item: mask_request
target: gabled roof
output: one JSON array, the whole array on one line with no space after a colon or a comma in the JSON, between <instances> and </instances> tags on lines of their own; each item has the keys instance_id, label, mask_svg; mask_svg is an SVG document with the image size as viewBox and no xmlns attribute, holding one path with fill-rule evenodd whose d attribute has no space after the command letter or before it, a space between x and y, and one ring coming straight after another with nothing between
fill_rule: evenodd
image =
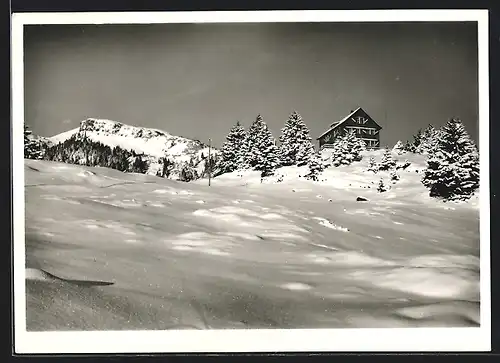
<instances>
[{"instance_id":1,"label":"gabled roof","mask_svg":"<svg viewBox=\"0 0 500 363\"><path fill-rule=\"evenodd\" d=\"M327 130L318 137L317 140L318 140L325 135L339 126L348 120L356 113L362 108L360 107L358 107L342 119L331 124L329 129Z\"/></svg>"},{"instance_id":2,"label":"gabled roof","mask_svg":"<svg viewBox=\"0 0 500 363\"><path fill-rule=\"evenodd\" d=\"M342 119L331 124L330 127L332 129L338 126L342 123L346 121L351 117L362 108L360 107L359 107L353 111L346 116Z\"/></svg>"},{"instance_id":3,"label":"gabled roof","mask_svg":"<svg viewBox=\"0 0 500 363\"><path fill-rule=\"evenodd\" d=\"M327 130L318 137L317 139L319 139L328 133L333 130L341 124L348 120L351 117L358 111L362 108L360 107L359 107L353 111L346 116L342 119L331 124L329 129Z\"/></svg>"},{"instance_id":4,"label":"gabled roof","mask_svg":"<svg viewBox=\"0 0 500 363\"><path fill-rule=\"evenodd\" d=\"M317 137L317 141L318 140L325 135L334 129L335 127L332 128L332 127L328 129L323 133L321 135Z\"/></svg>"}]
</instances>

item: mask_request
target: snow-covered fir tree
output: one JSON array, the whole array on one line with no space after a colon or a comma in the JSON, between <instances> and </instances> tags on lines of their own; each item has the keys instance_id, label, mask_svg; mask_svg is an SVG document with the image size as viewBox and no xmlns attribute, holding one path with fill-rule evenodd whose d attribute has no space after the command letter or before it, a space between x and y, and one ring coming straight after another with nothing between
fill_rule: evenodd
<instances>
[{"instance_id":1,"label":"snow-covered fir tree","mask_svg":"<svg viewBox=\"0 0 500 363\"><path fill-rule=\"evenodd\" d=\"M261 171L261 175L264 177L268 176L273 175L275 170L280 166L278 154L278 150L275 139L272 136L271 132L266 127L268 135L263 138L261 145L262 155L255 169Z\"/></svg>"},{"instance_id":2,"label":"snow-covered fir tree","mask_svg":"<svg viewBox=\"0 0 500 363\"><path fill-rule=\"evenodd\" d=\"M276 141L267 125L263 120L261 115L259 114L256 119L249 128L246 139L244 163L245 166L254 170L261 171L263 177L272 175L275 169L280 166L278 154L278 148L276 145Z\"/></svg>"},{"instance_id":3,"label":"snow-covered fir tree","mask_svg":"<svg viewBox=\"0 0 500 363\"><path fill-rule=\"evenodd\" d=\"M356 137L354 130L349 130L346 134L338 138L334 141L332 153L332 161L331 163L333 166L348 165L354 162L362 160L361 152L366 149L366 145L363 140Z\"/></svg>"},{"instance_id":4,"label":"snow-covered fir tree","mask_svg":"<svg viewBox=\"0 0 500 363\"><path fill-rule=\"evenodd\" d=\"M398 154L399 155L401 155L404 151L405 146L401 140L398 140L398 141L394 146L392 150L394 152Z\"/></svg>"},{"instance_id":5,"label":"snow-covered fir tree","mask_svg":"<svg viewBox=\"0 0 500 363\"><path fill-rule=\"evenodd\" d=\"M241 167L241 152L245 138L245 130L239 121L230 129L228 136L227 134L226 140L223 144L220 151L220 158L218 164L218 174L228 173L236 170Z\"/></svg>"},{"instance_id":6,"label":"snow-covered fir tree","mask_svg":"<svg viewBox=\"0 0 500 363\"><path fill-rule=\"evenodd\" d=\"M281 131L279 152L280 164L284 166L295 165L301 166L306 165L314 153L314 147L312 143L312 139L308 128L304 122L300 114L293 110Z\"/></svg>"},{"instance_id":7,"label":"snow-covered fir tree","mask_svg":"<svg viewBox=\"0 0 500 363\"><path fill-rule=\"evenodd\" d=\"M170 178L169 177L175 165L173 161L172 161L167 157L163 157L160 161L162 165L161 173L160 173L162 177L166 178Z\"/></svg>"},{"instance_id":8,"label":"snow-covered fir tree","mask_svg":"<svg viewBox=\"0 0 500 363\"><path fill-rule=\"evenodd\" d=\"M241 161L243 165L242 169L253 169L257 163L257 157L260 153L258 147L259 139L261 131L263 127L263 121L261 115L258 115L256 119L250 126L247 131L246 136L244 140L243 152L241 156Z\"/></svg>"},{"instance_id":9,"label":"snow-covered fir tree","mask_svg":"<svg viewBox=\"0 0 500 363\"><path fill-rule=\"evenodd\" d=\"M318 151L318 153L321 157L322 164L325 169L331 167L332 165L332 159L331 155L327 153L323 153L322 151Z\"/></svg>"},{"instance_id":10,"label":"snow-covered fir tree","mask_svg":"<svg viewBox=\"0 0 500 363\"><path fill-rule=\"evenodd\" d=\"M395 182L399 180L400 178L400 177L396 170L392 170L390 174L390 177L391 181Z\"/></svg>"},{"instance_id":11,"label":"snow-covered fir tree","mask_svg":"<svg viewBox=\"0 0 500 363\"><path fill-rule=\"evenodd\" d=\"M369 160L368 171L371 171L375 173L377 172L379 167L374 156L372 155Z\"/></svg>"},{"instance_id":12,"label":"snow-covered fir tree","mask_svg":"<svg viewBox=\"0 0 500 363\"><path fill-rule=\"evenodd\" d=\"M435 150L441 134L441 131L437 129L430 123L424 130L421 134L420 141L419 145L415 147L415 153L427 155L432 154Z\"/></svg>"},{"instance_id":13,"label":"snow-covered fir tree","mask_svg":"<svg viewBox=\"0 0 500 363\"><path fill-rule=\"evenodd\" d=\"M413 153L419 147L422 141L423 137L423 130L421 129L419 129L415 135L413 137L413 145L414 149Z\"/></svg>"},{"instance_id":14,"label":"snow-covered fir tree","mask_svg":"<svg viewBox=\"0 0 500 363\"><path fill-rule=\"evenodd\" d=\"M422 129L419 129L415 135L413 135L413 140L411 141L407 141L406 145L405 146L405 151L411 152L415 153L417 149L420 145L422 141L423 133Z\"/></svg>"},{"instance_id":15,"label":"snow-covered fir tree","mask_svg":"<svg viewBox=\"0 0 500 363\"><path fill-rule=\"evenodd\" d=\"M441 198L445 200L466 200L470 198L479 187L479 154L476 146L470 137L460 119L454 117L444 126L435 150L427 161L427 167L421 182L430 190L430 196Z\"/></svg>"},{"instance_id":16,"label":"snow-covered fir tree","mask_svg":"<svg viewBox=\"0 0 500 363\"><path fill-rule=\"evenodd\" d=\"M309 162L314 155L315 151L315 150L314 146L310 140L308 140L303 142L300 146L297 154L296 163L297 166L303 166L308 165Z\"/></svg>"},{"instance_id":17,"label":"snow-covered fir tree","mask_svg":"<svg viewBox=\"0 0 500 363\"><path fill-rule=\"evenodd\" d=\"M412 152L413 149L414 151L413 143L409 140L407 140L404 144L403 151L408 152Z\"/></svg>"},{"instance_id":18,"label":"snow-covered fir tree","mask_svg":"<svg viewBox=\"0 0 500 363\"><path fill-rule=\"evenodd\" d=\"M217 154L215 155L211 155L209 159L208 155L205 159L204 157L203 169L201 175L202 178L205 178L209 176L209 175L214 176L218 176L222 174L223 174L220 168L221 167L221 163L219 158ZM238 169L233 169L236 170Z\"/></svg>"},{"instance_id":19,"label":"snow-covered fir tree","mask_svg":"<svg viewBox=\"0 0 500 363\"><path fill-rule=\"evenodd\" d=\"M325 168L323 160L320 154L319 153L315 153L310 159L308 163L308 168L309 170L305 177L307 179L315 181L318 181L319 175L323 172Z\"/></svg>"},{"instance_id":20,"label":"snow-covered fir tree","mask_svg":"<svg viewBox=\"0 0 500 363\"><path fill-rule=\"evenodd\" d=\"M193 165L193 161L192 159L188 162L184 162L182 166L180 171L179 178L180 181L189 182L198 178L197 172Z\"/></svg>"},{"instance_id":21,"label":"snow-covered fir tree","mask_svg":"<svg viewBox=\"0 0 500 363\"><path fill-rule=\"evenodd\" d=\"M366 145L365 141L360 138L356 136L354 131L352 131L351 136L350 135L352 142L352 149L351 153L353 154L353 161L361 161L362 159L362 152L367 150L366 149Z\"/></svg>"},{"instance_id":22,"label":"snow-covered fir tree","mask_svg":"<svg viewBox=\"0 0 500 363\"><path fill-rule=\"evenodd\" d=\"M143 158L145 156L143 155L136 155L133 163L131 167L131 172L136 173L141 173L143 174L147 172L149 166L147 161Z\"/></svg>"},{"instance_id":23,"label":"snow-covered fir tree","mask_svg":"<svg viewBox=\"0 0 500 363\"><path fill-rule=\"evenodd\" d=\"M390 187L386 186L383 180L383 178L382 177L379 181L377 188L377 190L380 194L381 193L385 192L390 189L388 188Z\"/></svg>"},{"instance_id":24,"label":"snow-covered fir tree","mask_svg":"<svg viewBox=\"0 0 500 363\"><path fill-rule=\"evenodd\" d=\"M393 157L392 154L391 150L388 148L386 148L382 156L379 168L380 171L386 171L395 168L396 164L396 162Z\"/></svg>"},{"instance_id":25,"label":"snow-covered fir tree","mask_svg":"<svg viewBox=\"0 0 500 363\"><path fill-rule=\"evenodd\" d=\"M249 166L247 156L250 144L250 139L249 132L245 131L241 146L239 150L237 152L237 166L238 166L237 170L241 170L248 169L251 167Z\"/></svg>"},{"instance_id":26,"label":"snow-covered fir tree","mask_svg":"<svg viewBox=\"0 0 500 363\"><path fill-rule=\"evenodd\" d=\"M24 128L24 158L29 159L42 159L43 155L43 150L42 152L41 144L35 140L29 127L25 123Z\"/></svg>"},{"instance_id":27,"label":"snow-covered fir tree","mask_svg":"<svg viewBox=\"0 0 500 363\"><path fill-rule=\"evenodd\" d=\"M334 141L331 147L331 151L329 164L336 167L347 164L347 162L343 161L343 156L345 152L344 141L342 136L338 136Z\"/></svg>"}]
</instances>

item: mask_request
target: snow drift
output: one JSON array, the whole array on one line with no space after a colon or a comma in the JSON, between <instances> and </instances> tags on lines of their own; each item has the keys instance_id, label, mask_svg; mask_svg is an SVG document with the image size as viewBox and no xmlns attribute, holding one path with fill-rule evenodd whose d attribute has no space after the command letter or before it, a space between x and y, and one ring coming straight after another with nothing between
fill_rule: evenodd
<instances>
[{"instance_id":1,"label":"snow drift","mask_svg":"<svg viewBox=\"0 0 500 363\"><path fill-rule=\"evenodd\" d=\"M215 178L210 188L202 179L188 184L147 175L124 173L114 170L26 159L26 268L36 268L70 280L113 281L115 285L103 287L46 286L44 281L27 281L27 330L48 330L169 329L181 326L200 329L241 328L293 328L479 326L479 212L472 200L467 203L444 203L433 200L419 181L423 158L401 155L413 164L401 174L401 178L387 193L377 193L370 182L380 177L365 170L367 158L350 166L327 169L318 183L300 177L306 168L291 167L279 169L284 176L279 183L274 176L261 183L258 172L231 173ZM368 202L356 202L356 196L367 196Z\"/></svg>"}]
</instances>

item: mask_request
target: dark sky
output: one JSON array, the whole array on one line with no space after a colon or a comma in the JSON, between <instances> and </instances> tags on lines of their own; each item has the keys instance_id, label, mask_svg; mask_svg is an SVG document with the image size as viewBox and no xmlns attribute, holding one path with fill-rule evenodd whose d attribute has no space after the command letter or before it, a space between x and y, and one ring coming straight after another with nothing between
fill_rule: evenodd
<instances>
[{"instance_id":1,"label":"dark sky","mask_svg":"<svg viewBox=\"0 0 500 363\"><path fill-rule=\"evenodd\" d=\"M88 117L113 119L129 124L162 129L176 135L206 140L210 137L218 147L231 126L238 120L248 127L260 112L276 137L290 113L295 110L301 114L315 139L334 121L343 117L359 105L383 127L381 134L382 145L393 145L398 139L407 140L419 128L431 123L439 127L452 116L461 117L473 139L478 140L478 92L477 23L275 23L241 24L188 24L79 26L61 25L27 26L25 32L25 121L38 135L49 136L77 127L80 121Z\"/></svg>"}]
</instances>

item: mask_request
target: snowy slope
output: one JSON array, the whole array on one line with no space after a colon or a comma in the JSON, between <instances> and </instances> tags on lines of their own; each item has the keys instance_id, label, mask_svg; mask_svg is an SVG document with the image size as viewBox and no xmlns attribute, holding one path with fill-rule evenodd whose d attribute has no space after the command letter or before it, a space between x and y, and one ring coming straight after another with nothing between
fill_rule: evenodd
<instances>
[{"instance_id":1,"label":"snowy slope","mask_svg":"<svg viewBox=\"0 0 500 363\"><path fill-rule=\"evenodd\" d=\"M138 153L143 153L150 157L151 164L150 169L150 173L155 174L160 166L157 162L159 158L166 157L179 165L185 162L193 161L195 165L199 165L203 156L208 156L208 146L204 144L200 141L172 135L165 131L156 129L133 126L110 120L90 118L81 122L81 126L54 136L48 139L54 143L64 142L72 136L85 130L85 136L94 141L102 143L113 148L118 146L124 149L136 151ZM212 148L212 151L215 155L218 151ZM202 164L198 167L202 169Z\"/></svg>"},{"instance_id":2,"label":"snowy slope","mask_svg":"<svg viewBox=\"0 0 500 363\"><path fill-rule=\"evenodd\" d=\"M426 166L426 156L412 153L400 153L392 150L392 156L398 165L402 165L407 161L411 163L406 169L396 171L401 179L395 183L390 180L390 171L381 171L374 173L368 170L370 156L374 157L377 163L381 161L384 150L362 151L363 159L359 162L355 162L348 166L328 167L319 177L319 182L311 182L302 177L308 173L308 168L294 166L278 168L274 176L266 178L262 183L267 184L283 184L288 188L303 189L311 190L311 184L318 188L331 188L346 192L353 193L362 197L397 201L402 198L421 204L425 204L439 208L453 208L459 205L465 205L469 208L479 209L479 189L468 202L460 203L444 203L434 198L429 198L429 192L421 182ZM248 186L253 187L261 184L260 173L255 171L237 171L216 177L213 181L214 185ZM390 187L389 191L381 194L376 191L379 180L383 179L384 183ZM327 156L329 150L325 150Z\"/></svg>"},{"instance_id":3,"label":"snowy slope","mask_svg":"<svg viewBox=\"0 0 500 363\"><path fill-rule=\"evenodd\" d=\"M27 284L27 330L52 329L161 329L403 327L436 326L477 326L479 322L479 211L474 200L468 203L443 203L429 199L419 180L423 158L415 156L410 170L401 173L401 180L387 193L374 193L372 184L380 175L370 176L358 165L328 169L319 183L297 177L304 172L299 168L282 168L283 183L270 179L261 184L256 172L226 174L214 179L211 187L201 180L188 184L145 175L121 173L115 170L26 159L26 240L27 267L42 270L66 279L115 282L109 287L76 287L70 283L30 278ZM369 202L356 202L356 196L368 197Z\"/></svg>"}]
</instances>

